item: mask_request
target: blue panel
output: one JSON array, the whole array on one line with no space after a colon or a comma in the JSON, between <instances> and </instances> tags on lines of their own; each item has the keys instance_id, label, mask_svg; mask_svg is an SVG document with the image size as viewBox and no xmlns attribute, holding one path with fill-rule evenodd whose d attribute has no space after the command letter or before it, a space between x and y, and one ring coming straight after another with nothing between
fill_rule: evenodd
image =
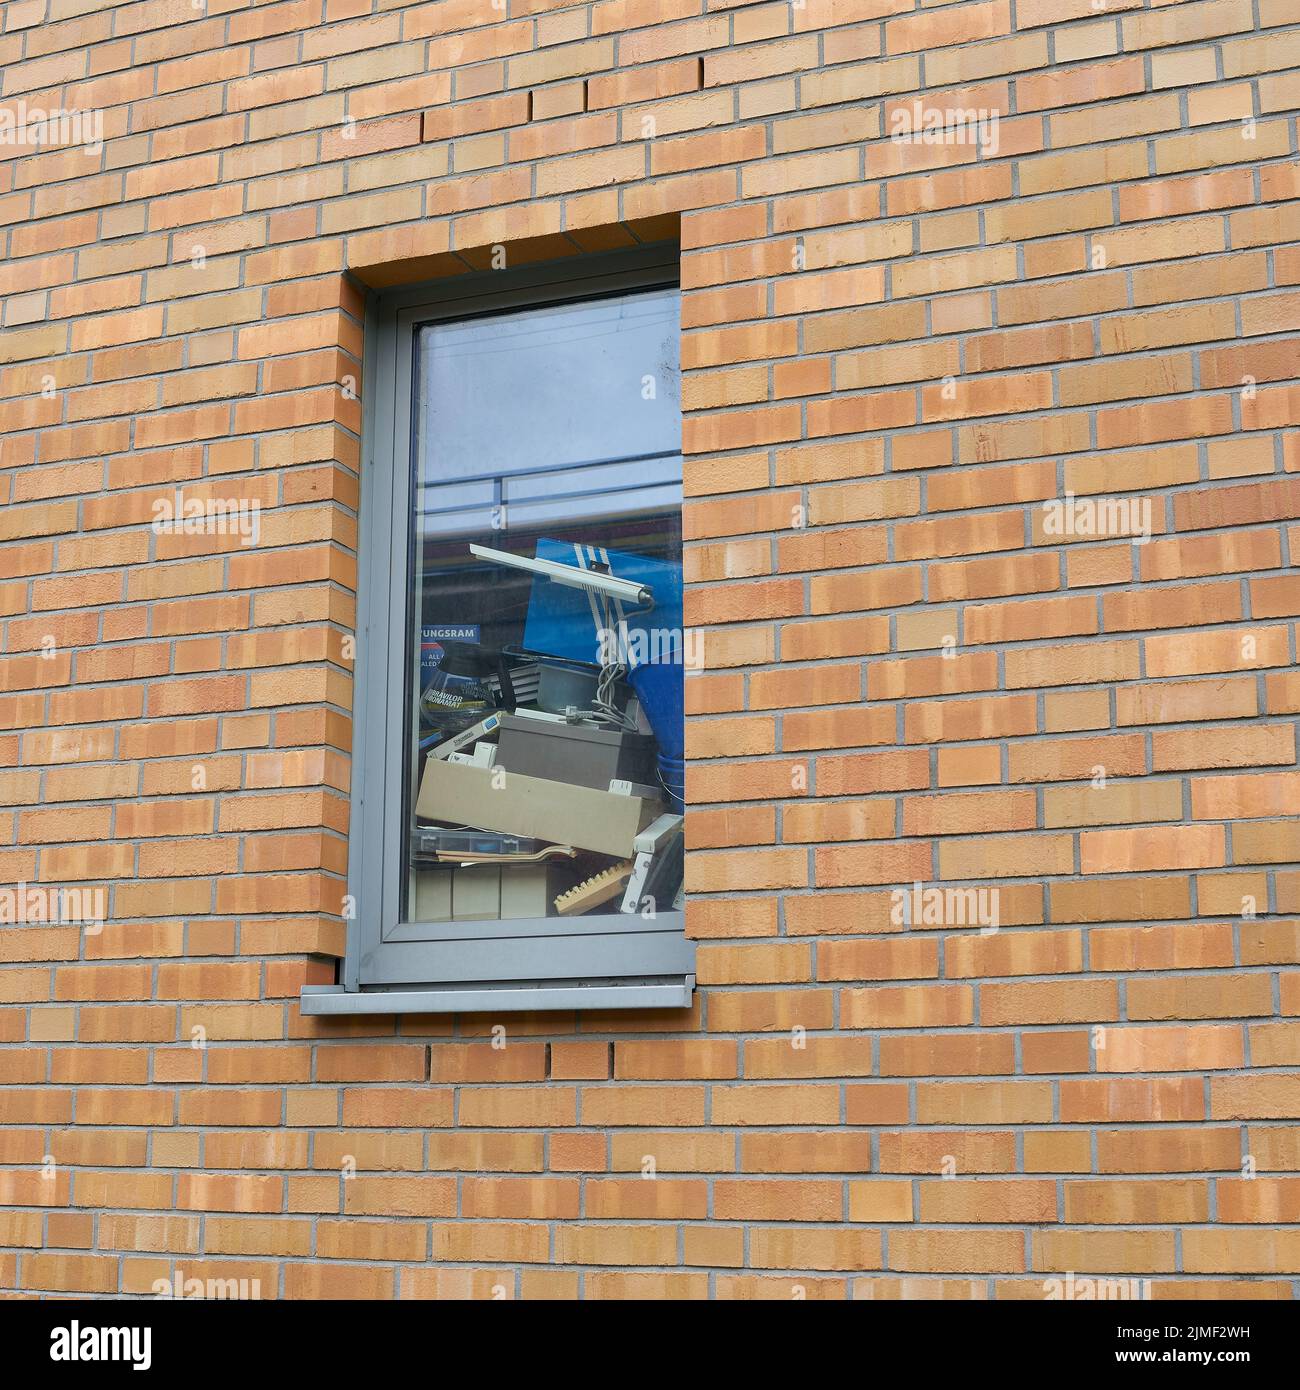
<instances>
[{"instance_id":1,"label":"blue panel","mask_svg":"<svg viewBox=\"0 0 1300 1390\"><path fill-rule=\"evenodd\" d=\"M643 612L626 603L540 578L534 579L524 638L527 649L595 664L618 660L631 668L652 660L682 663L682 571L680 565L645 556L541 537L536 544L535 557L588 570L603 566L608 574L649 587L653 595L653 608Z\"/></svg>"}]
</instances>

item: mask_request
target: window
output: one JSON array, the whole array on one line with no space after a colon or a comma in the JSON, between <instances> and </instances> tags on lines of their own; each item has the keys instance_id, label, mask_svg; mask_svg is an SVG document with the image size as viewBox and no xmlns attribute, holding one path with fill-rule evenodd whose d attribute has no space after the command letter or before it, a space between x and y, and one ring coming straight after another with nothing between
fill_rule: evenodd
<instances>
[{"instance_id":1,"label":"window","mask_svg":"<svg viewBox=\"0 0 1300 1390\"><path fill-rule=\"evenodd\" d=\"M349 884L349 939L342 986L304 988L304 1013L685 1006L694 983L694 950L683 934L683 683L690 650L682 619L680 329L675 248L657 247L520 272L477 273L426 291L390 291L373 301L368 325Z\"/></svg>"}]
</instances>

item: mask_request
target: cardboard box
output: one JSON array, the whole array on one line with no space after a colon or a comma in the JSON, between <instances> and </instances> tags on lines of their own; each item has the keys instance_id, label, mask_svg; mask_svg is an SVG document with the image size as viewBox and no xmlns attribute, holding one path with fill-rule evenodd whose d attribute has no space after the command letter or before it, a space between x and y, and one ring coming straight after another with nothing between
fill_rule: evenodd
<instances>
[{"instance_id":1,"label":"cardboard box","mask_svg":"<svg viewBox=\"0 0 1300 1390\"><path fill-rule=\"evenodd\" d=\"M508 772L500 768L489 769L428 759L415 809L418 817L534 838L623 858L633 858L635 835L665 810L662 802Z\"/></svg>"},{"instance_id":2,"label":"cardboard box","mask_svg":"<svg viewBox=\"0 0 1300 1390\"><path fill-rule=\"evenodd\" d=\"M524 919L553 915L553 899L571 886L578 872L570 862L555 863L515 864L496 865L476 864L416 872L410 906L412 920L425 922Z\"/></svg>"},{"instance_id":3,"label":"cardboard box","mask_svg":"<svg viewBox=\"0 0 1300 1390\"><path fill-rule=\"evenodd\" d=\"M412 921L443 921L451 919L452 911L451 886L452 874L445 870L417 870L413 877L413 887L407 910Z\"/></svg>"},{"instance_id":4,"label":"cardboard box","mask_svg":"<svg viewBox=\"0 0 1300 1390\"><path fill-rule=\"evenodd\" d=\"M499 866L479 865L465 865L452 869L452 920L492 920L500 917L501 881L502 870Z\"/></svg>"},{"instance_id":5,"label":"cardboard box","mask_svg":"<svg viewBox=\"0 0 1300 1390\"><path fill-rule=\"evenodd\" d=\"M504 920L554 915L553 900L561 891L566 891L574 881L577 871L569 861L545 863L501 866L500 917Z\"/></svg>"}]
</instances>

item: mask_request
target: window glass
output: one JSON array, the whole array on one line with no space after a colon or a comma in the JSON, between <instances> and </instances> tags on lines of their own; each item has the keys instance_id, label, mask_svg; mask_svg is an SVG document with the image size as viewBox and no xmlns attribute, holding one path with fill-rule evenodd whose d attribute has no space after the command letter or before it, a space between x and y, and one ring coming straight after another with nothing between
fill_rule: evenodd
<instances>
[{"instance_id":1,"label":"window glass","mask_svg":"<svg viewBox=\"0 0 1300 1390\"><path fill-rule=\"evenodd\" d=\"M678 292L660 289L422 325L416 332L407 656L404 921L446 923L593 915L674 908L680 897L682 756L681 461Z\"/></svg>"}]
</instances>

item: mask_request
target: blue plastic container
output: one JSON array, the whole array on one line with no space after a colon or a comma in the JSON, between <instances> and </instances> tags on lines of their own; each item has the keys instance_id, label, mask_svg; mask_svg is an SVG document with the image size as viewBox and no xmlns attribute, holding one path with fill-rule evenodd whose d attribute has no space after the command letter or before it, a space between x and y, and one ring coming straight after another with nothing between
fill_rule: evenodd
<instances>
[{"instance_id":1,"label":"blue plastic container","mask_svg":"<svg viewBox=\"0 0 1300 1390\"><path fill-rule=\"evenodd\" d=\"M668 793L673 810L681 814L684 810L685 774L685 761L670 759L661 756L658 760L660 775Z\"/></svg>"},{"instance_id":2,"label":"blue plastic container","mask_svg":"<svg viewBox=\"0 0 1300 1390\"><path fill-rule=\"evenodd\" d=\"M677 810L682 810L685 784L684 741L684 666L680 661L673 663L648 663L637 666L629 672L628 679L639 700L659 746L658 762L661 775Z\"/></svg>"}]
</instances>

